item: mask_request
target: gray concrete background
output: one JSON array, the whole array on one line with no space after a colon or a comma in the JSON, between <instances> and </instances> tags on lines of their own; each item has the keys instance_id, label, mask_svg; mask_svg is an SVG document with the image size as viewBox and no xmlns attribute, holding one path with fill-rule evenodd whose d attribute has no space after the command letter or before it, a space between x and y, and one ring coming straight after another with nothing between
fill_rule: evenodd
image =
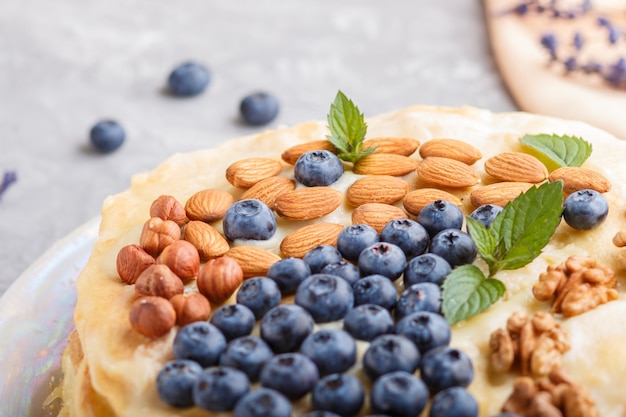
<instances>
[{"instance_id":1,"label":"gray concrete background","mask_svg":"<svg viewBox=\"0 0 626 417\"><path fill-rule=\"evenodd\" d=\"M98 214L104 197L127 189L131 174L153 168L169 154L213 146L222 141L261 130L244 126L238 121L238 103L244 95L262 88L276 94L281 102L281 113L269 127L325 118L336 91L341 88L369 116L414 104L457 106L469 104L497 111L516 110L499 77L490 52L482 7L478 0L371 0L363 1L299 0L180 0L90 1L68 0L0 0L0 171L15 170L19 179L0 199L0 294L53 243ZM212 83L203 95L190 99L175 99L163 94L163 85L172 67L189 58L205 63L212 70ZM103 117L120 120L127 132L127 143L113 154L101 155L90 150L87 137L90 127Z\"/></svg>"}]
</instances>

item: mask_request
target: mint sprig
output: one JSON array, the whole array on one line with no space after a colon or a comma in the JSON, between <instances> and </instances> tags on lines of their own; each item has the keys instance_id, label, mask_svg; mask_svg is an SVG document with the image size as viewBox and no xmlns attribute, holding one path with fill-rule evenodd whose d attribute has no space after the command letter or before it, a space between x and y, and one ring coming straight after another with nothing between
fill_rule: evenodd
<instances>
[{"instance_id":1,"label":"mint sprig","mask_svg":"<svg viewBox=\"0 0 626 417\"><path fill-rule=\"evenodd\" d=\"M520 139L520 142L534 150L554 164L560 167L568 166L573 167L579 167L585 162L592 152L592 145L580 137L564 135L557 135L540 134L536 135L526 135Z\"/></svg>"},{"instance_id":2,"label":"mint sprig","mask_svg":"<svg viewBox=\"0 0 626 417\"><path fill-rule=\"evenodd\" d=\"M492 277L499 271L517 269L526 265L538 256L549 241L561 221L562 205L562 183L558 181L531 188L505 206L488 228L470 217L466 218L468 230L476 245L480 256L488 265L490 275L486 276L481 270L471 265L456 268L446 279L443 286L443 300L442 311L451 324L468 318L484 310L500 298L504 293L504 283Z\"/></svg>"},{"instance_id":3,"label":"mint sprig","mask_svg":"<svg viewBox=\"0 0 626 417\"><path fill-rule=\"evenodd\" d=\"M364 119L364 115L360 112L357 106L340 91L338 91L327 118L328 122L328 128L332 134L325 137L334 145L338 152L338 157L343 160L354 163L363 157L374 152L375 148L369 148L363 149L362 145L367 129L367 125Z\"/></svg>"}]
</instances>

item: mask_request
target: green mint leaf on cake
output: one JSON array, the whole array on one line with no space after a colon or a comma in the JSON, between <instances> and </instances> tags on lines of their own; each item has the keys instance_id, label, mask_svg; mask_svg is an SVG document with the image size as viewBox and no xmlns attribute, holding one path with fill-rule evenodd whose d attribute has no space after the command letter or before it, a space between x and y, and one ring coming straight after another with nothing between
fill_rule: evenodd
<instances>
[{"instance_id":1,"label":"green mint leaf on cake","mask_svg":"<svg viewBox=\"0 0 626 417\"><path fill-rule=\"evenodd\" d=\"M563 135L557 135L540 134L536 135L526 135L519 141L538 153L538 157L550 168L550 165L556 165L557 168L566 166L575 167L579 167L585 162L592 152L592 145L580 137Z\"/></svg>"},{"instance_id":2,"label":"green mint leaf on cake","mask_svg":"<svg viewBox=\"0 0 626 417\"><path fill-rule=\"evenodd\" d=\"M354 163L363 157L372 153L376 148L371 148L363 149L362 145L366 134L367 126L363 115L355 104L340 91L338 91L327 118L328 122L328 127L331 133L327 138L335 147L338 152L338 157L343 160Z\"/></svg>"}]
</instances>

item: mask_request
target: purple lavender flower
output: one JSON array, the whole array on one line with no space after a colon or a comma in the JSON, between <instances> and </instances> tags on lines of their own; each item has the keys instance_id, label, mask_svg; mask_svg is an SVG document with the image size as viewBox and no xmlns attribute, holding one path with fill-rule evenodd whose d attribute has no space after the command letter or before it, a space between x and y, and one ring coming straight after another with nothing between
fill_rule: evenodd
<instances>
[{"instance_id":1,"label":"purple lavender flower","mask_svg":"<svg viewBox=\"0 0 626 417\"><path fill-rule=\"evenodd\" d=\"M603 17L598 17L597 20L597 24L601 27L611 27L612 25L610 21L607 18Z\"/></svg>"},{"instance_id":2,"label":"purple lavender flower","mask_svg":"<svg viewBox=\"0 0 626 417\"><path fill-rule=\"evenodd\" d=\"M583 72L587 74L597 73L601 73L603 69L603 65L595 61L589 61L580 67Z\"/></svg>"},{"instance_id":3,"label":"purple lavender flower","mask_svg":"<svg viewBox=\"0 0 626 417\"><path fill-rule=\"evenodd\" d=\"M576 31L574 34L573 39L573 44L576 49L577 50L581 50L584 44L584 39L581 32L580 31Z\"/></svg>"},{"instance_id":4,"label":"purple lavender flower","mask_svg":"<svg viewBox=\"0 0 626 417\"><path fill-rule=\"evenodd\" d=\"M608 38L610 43L615 45L621 36L621 32L618 29L613 26L609 26L608 29Z\"/></svg>"},{"instance_id":5,"label":"purple lavender flower","mask_svg":"<svg viewBox=\"0 0 626 417\"><path fill-rule=\"evenodd\" d=\"M574 57L570 57L564 62L564 66L565 68L567 73L568 73L576 71L578 67L576 58Z\"/></svg>"},{"instance_id":6,"label":"purple lavender flower","mask_svg":"<svg viewBox=\"0 0 626 417\"><path fill-rule=\"evenodd\" d=\"M550 54L552 60L556 60L557 58L556 50L558 45L557 39L555 35L551 33L548 33L541 36L541 45L546 49L547 49Z\"/></svg>"},{"instance_id":7,"label":"purple lavender flower","mask_svg":"<svg viewBox=\"0 0 626 417\"><path fill-rule=\"evenodd\" d=\"M17 181L17 175L15 171L6 171L3 176L2 182L0 184L0 197L8 189L10 185Z\"/></svg>"},{"instance_id":8,"label":"purple lavender flower","mask_svg":"<svg viewBox=\"0 0 626 417\"><path fill-rule=\"evenodd\" d=\"M605 79L608 83L617 88L622 88L626 87L626 59L620 58L615 64L611 66L608 72L605 76Z\"/></svg>"}]
</instances>

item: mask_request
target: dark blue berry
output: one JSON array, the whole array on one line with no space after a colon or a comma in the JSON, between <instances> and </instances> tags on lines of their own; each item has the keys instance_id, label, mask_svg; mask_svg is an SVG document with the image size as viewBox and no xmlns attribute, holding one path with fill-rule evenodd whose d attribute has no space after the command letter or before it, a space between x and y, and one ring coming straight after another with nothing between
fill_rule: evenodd
<instances>
[{"instance_id":1,"label":"dark blue berry","mask_svg":"<svg viewBox=\"0 0 626 417\"><path fill-rule=\"evenodd\" d=\"M395 307L397 298L397 291L395 285L386 276L373 274L362 278L353 285L354 301L355 306L366 304L375 304L383 307L389 310Z\"/></svg>"},{"instance_id":2,"label":"dark blue berry","mask_svg":"<svg viewBox=\"0 0 626 417\"><path fill-rule=\"evenodd\" d=\"M308 336L303 342L300 347L300 352L310 358L316 365L321 376L336 373L345 372L355 364L357 355L356 344L353 338L345 331L334 329L322 329Z\"/></svg>"},{"instance_id":3,"label":"dark blue berry","mask_svg":"<svg viewBox=\"0 0 626 417\"><path fill-rule=\"evenodd\" d=\"M290 401L282 394L274 390L266 388L258 388L243 396L234 408L234 417L291 417L292 406Z\"/></svg>"},{"instance_id":4,"label":"dark blue berry","mask_svg":"<svg viewBox=\"0 0 626 417\"><path fill-rule=\"evenodd\" d=\"M329 411L318 410L314 410L303 415L302 417L342 417L337 414Z\"/></svg>"},{"instance_id":5,"label":"dark blue berry","mask_svg":"<svg viewBox=\"0 0 626 417\"><path fill-rule=\"evenodd\" d=\"M394 324L392 317L388 310L381 306L373 304L363 304L351 309L344 318L343 325L344 330L358 340L370 341L381 335L389 333L393 330ZM386 282L391 282L385 278Z\"/></svg>"},{"instance_id":6,"label":"dark blue berry","mask_svg":"<svg viewBox=\"0 0 626 417\"><path fill-rule=\"evenodd\" d=\"M245 123L254 126L260 126L268 124L275 119L278 114L280 106L278 99L274 95L267 92L258 92L245 96L240 103L240 113Z\"/></svg>"},{"instance_id":7,"label":"dark blue berry","mask_svg":"<svg viewBox=\"0 0 626 417\"><path fill-rule=\"evenodd\" d=\"M383 242L379 242L364 249L361 253L358 261L360 273L364 276L377 274L385 276L391 280L394 281L400 277L405 269L406 261L406 257L401 249L397 246L391 243Z\"/></svg>"},{"instance_id":8,"label":"dark blue berry","mask_svg":"<svg viewBox=\"0 0 626 417\"><path fill-rule=\"evenodd\" d=\"M308 187L319 186L327 186L333 183L339 179L344 171L343 165L340 159L332 152L325 150L312 150L304 153L298 158L294 166L294 174L296 181Z\"/></svg>"},{"instance_id":9,"label":"dark blue berry","mask_svg":"<svg viewBox=\"0 0 626 417\"><path fill-rule=\"evenodd\" d=\"M464 217L462 212L455 204L445 200L436 200L426 205L418 214L417 221L424 227L431 237L445 229L461 229Z\"/></svg>"},{"instance_id":10,"label":"dark blue berry","mask_svg":"<svg viewBox=\"0 0 626 417\"><path fill-rule=\"evenodd\" d=\"M422 355L435 348L441 346L446 346L450 343L451 337L451 332L450 325L444 317L438 314L430 312L418 312L409 315L400 320L396 325L395 332L406 337L412 341L418 349Z\"/></svg>"},{"instance_id":11,"label":"dark blue berry","mask_svg":"<svg viewBox=\"0 0 626 417\"><path fill-rule=\"evenodd\" d=\"M341 262L329 264L324 267L319 273L333 275L342 278L352 285L358 281L360 277L359 269L353 264L345 261L341 261Z\"/></svg>"},{"instance_id":12,"label":"dark blue berry","mask_svg":"<svg viewBox=\"0 0 626 417\"><path fill-rule=\"evenodd\" d=\"M260 377L261 384L265 387L277 390L291 400L296 400L302 397L313 389L319 378L319 372L314 362L305 355L298 353L285 353L276 356L269 360L263 368Z\"/></svg>"},{"instance_id":13,"label":"dark blue berry","mask_svg":"<svg viewBox=\"0 0 626 417\"><path fill-rule=\"evenodd\" d=\"M230 304L222 306L215 310L211 316L210 323L217 327L223 334L227 341L250 334L255 324L255 318L253 312L243 304Z\"/></svg>"},{"instance_id":14,"label":"dark blue berry","mask_svg":"<svg viewBox=\"0 0 626 417\"><path fill-rule=\"evenodd\" d=\"M404 272L403 280L405 287L422 282L429 282L441 286L449 273L451 272L452 268L448 262L440 256L431 253L427 253L418 256L412 259L408 262Z\"/></svg>"},{"instance_id":15,"label":"dark blue berry","mask_svg":"<svg viewBox=\"0 0 626 417\"><path fill-rule=\"evenodd\" d=\"M236 299L237 303L242 304L249 308L252 312L257 320L262 318L267 311L280 304L281 296L280 290L277 283L272 279L264 277L254 277L244 281L237 292Z\"/></svg>"},{"instance_id":16,"label":"dark blue berry","mask_svg":"<svg viewBox=\"0 0 626 417\"><path fill-rule=\"evenodd\" d=\"M342 261L342 254L336 247L329 245L319 245L307 252L302 259L309 267L312 274L320 273L325 266L332 263L337 263Z\"/></svg>"},{"instance_id":17,"label":"dark blue berry","mask_svg":"<svg viewBox=\"0 0 626 417\"><path fill-rule=\"evenodd\" d=\"M494 205L490 204L486 204L480 206L473 211L470 215L471 218L481 223L488 228L493 221L496 217L503 209L501 206Z\"/></svg>"},{"instance_id":18,"label":"dark blue berry","mask_svg":"<svg viewBox=\"0 0 626 417\"><path fill-rule=\"evenodd\" d=\"M112 120L104 120L95 124L90 131L90 141L93 147L98 151L104 153L109 153L119 148L123 143L126 136L124 128L117 122Z\"/></svg>"},{"instance_id":19,"label":"dark blue berry","mask_svg":"<svg viewBox=\"0 0 626 417\"><path fill-rule=\"evenodd\" d=\"M273 357L273 353L270 347L262 339L252 336L243 336L229 342L225 350L220 357L219 364L222 366L227 366L238 369L245 373L252 382L258 381L261 369L267 361Z\"/></svg>"},{"instance_id":20,"label":"dark blue berry","mask_svg":"<svg viewBox=\"0 0 626 417\"><path fill-rule=\"evenodd\" d=\"M358 261L361 251L370 246L380 241L380 238L378 232L370 226L365 224L355 224L344 227L337 237L337 248L341 253L345 259L354 262Z\"/></svg>"},{"instance_id":21,"label":"dark blue berry","mask_svg":"<svg viewBox=\"0 0 626 417\"><path fill-rule=\"evenodd\" d=\"M446 260L453 268L460 265L471 264L475 259L478 253L476 245L470 235L457 229L445 229L435 235L432 239L430 245L429 252L440 256Z\"/></svg>"},{"instance_id":22,"label":"dark blue berry","mask_svg":"<svg viewBox=\"0 0 626 417\"><path fill-rule=\"evenodd\" d=\"M283 295L293 294L301 282L312 274L311 270L307 263L301 258L288 257L280 260L271 265L266 275L277 283L280 290Z\"/></svg>"},{"instance_id":23,"label":"dark blue berry","mask_svg":"<svg viewBox=\"0 0 626 417\"><path fill-rule=\"evenodd\" d=\"M197 362L204 367L208 367L216 365L222 352L225 350L227 342L224 336L216 326L203 321L199 321L186 325L179 330L173 342L173 350L174 356L178 359L189 359Z\"/></svg>"},{"instance_id":24,"label":"dark blue berry","mask_svg":"<svg viewBox=\"0 0 626 417\"><path fill-rule=\"evenodd\" d=\"M591 230L597 227L604 222L608 214L609 207L607 201L604 196L595 190L586 189L574 192L567 197L564 203L563 217L566 223L573 228L579 230Z\"/></svg>"},{"instance_id":25,"label":"dark blue berry","mask_svg":"<svg viewBox=\"0 0 626 417\"><path fill-rule=\"evenodd\" d=\"M181 408L190 407L194 405L193 396L193 386L202 373L203 369L197 362L189 360L177 359L166 363L160 371L157 377L156 384L157 390L161 399L170 406Z\"/></svg>"},{"instance_id":26,"label":"dark blue berry","mask_svg":"<svg viewBox=\"0 0 626 417\"><path fill-rule=\"evenodd\" d=\"M353 306L354 300L352 288L348 282L341 278L332 275L324 274L314 274L301 283L296 292L294 300L296 304L306 309L317 323L324 323L342 319Z\"/></svg>"},{"instance_id":27,"label":"dark blue berry","mask_svg":"<svg viewBox=\"0 0 626 417\"><path fill-rule=\"evenodd\" d=\"M425 407L429 396L428 389L421 380L410 373L402 371L398 371L384 375L377 380L373 385L370 397L371 408L376 413L384 414L396 417L411 417L418 416Z\"/></svg>"},{"instance_id":28,"label":"dark blue berry","mask_svg":"<svg viewBox=\"0 0 626 417\"><path fill-rule=\"evenodd\" d=\"M400 319L413 313L421 311L426 311L439 313L441 308L441 289L437 284L425 282L412 285L404 290L398 299L395 311L396 318Z\"/></svg>"},{"instance_id":29,"label":"dark blue berry","mask_svg":"<svg viewBox=\"0 0 626 417\"><path fill-rule=\"evenodd\" d=\"M447 388L456 386L461 387L467 387L473 379L474 374L473 370L473 366L468 356L461 350L446 346L442 346L429 350L422 358L420 372L421 377L432 393L436 393Z\"/></svg>"},{"instance_id":30,"label":"dark blue berry","mask_svg":"<svg viewBox=\"0 0 626 417\"><path fill-rule=\"evenodd\" d=\"M273 308L264 315L260 322L260 334L262 339L271 347L274 352L279 353L287 352L297 350L304 339L312 332L314 323L310 314L300 306L291 304L284 304Z\"/></svg>"},{"instance_id":31,"label":"dark blue berry","mask_svg":"<svg viewBox=\"0 0 626 417\"><path fill-rule=\"evenodd\" d=\"M346 374L332 374L320 379L313 389L311 401L314 409L330 411L344 417L349 417L358 414L362 407L365 395L363 387L358 379L354 376Z\"/></svg>"},{"instance_id":32,"label":"dark blue berry","mask_svg":"<svg viewBox=\"0 0 626 417\"><path fill-rule=\"evenodd\" d=\"M475 399L465 388L459 387L452 387L441 391L434 396L429 414L429 417L478 417L478 406Z\"/></svg>"},{"instance_id":33,"label":"dark blue berry","mask_svg":"<svg viewBox=\"0 0 626 417\"><path fill-rule=\"evenodd\" d=\"M195 404L199 407L209 411L229 411L233 409L238 400L246 394L250 388L250 382L245 373L233 368L225 367L215 367L204 370L196 382L193 389L193 396Z\"/></svg>"},{"instance_id":34,"label":"dark blue berry","mask_svg":"<svg viewBox=\"0 0 626 417\"><path fill-rule=\"evenodd\" d=\"M247 199L238 201L231 205L226 212L222 223L224 234L228 240L232 241L238 239L266 240L271 238L275 234L276 228L276 219L272 210L265 204L259 200L253 199Z\"/></svg>"},{"instance_id":35,"label":"dark blue berry","mask_svg":"<svg viewBox=\"0 0 626 417\"><path fill-rule=\"evenodd\" d=\"M413 373L418 367L420 363L420 354L415 345L407 338L401 335L392 334L388 334L377 337L371 342L362 359L364 370L369 377L374 380L385 374L396 371L403 371Z\"/></svg>"},{"instance_id":36,"label":"dark blue berry","mask_svg":"<svg viewBox=\"0 0 626 417\"><path fill-rule=\"evenodd\" d=\"M171 94L175 96L185 97L197 95L203 92L210 82L210 73L206 67L196 62L186 62L176 67L170 74L168 78L168 87Z\"/></svg>"},{"instance_id":37,"label":"dark blue berry","mask_svg":"<svg viewBox=\"0 0 626 417\"><path fill-rule=\"evenodd\" d=\"M429 238L429 234L423 226L414 220L406 219L395 219L386 224L381 233L381 241L392 243L401 248L405 254L407 259L410 259L425 252L428 246Z\"/></svg>"}]
</instances>

